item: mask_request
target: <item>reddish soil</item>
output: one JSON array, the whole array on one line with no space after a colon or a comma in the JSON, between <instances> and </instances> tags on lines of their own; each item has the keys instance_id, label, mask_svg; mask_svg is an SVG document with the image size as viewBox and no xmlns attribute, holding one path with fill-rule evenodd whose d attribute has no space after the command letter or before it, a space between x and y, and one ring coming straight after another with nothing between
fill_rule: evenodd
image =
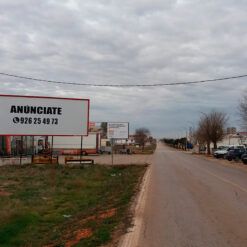
<instances>
[{"instance_id":1,"label":"reddish soil","mask_svg":"<svg viewBox=\"0 0 247 247\"><path fill-rule=\"evenodd\" d=\"M65 247L71 247L75 245L80 242L80 240L91 237L93 234L92 230L88 228L89 229L84 229L76 231L75 234L76 234L74 239L72 240L67 241L65 245Z\"/></svg>"},{"instance_id":2,"label":"reddish soil","mask_svg":"<svg viewBox=\"0 0 247 247\"><path fill-rule=\"evenodd\" d=\"M64 236L65 242L66 242L65 247L71 247L75 245L81 241L83 239L91 237L93 234L93 233L92 229L88 228L83 228L79 230L71 230L71 229L65 233L64 232ZM83 227L83 225L90 221L101 221L104 219L110 218L114 216L116 214L117 210L116 208L114 208L104 211L101 212L97 215L90 216L84 219L82 219L73 223L74 227L76 224L77 228L76 226L77 229L81 227ZM53 244L49 244L42 247L53 247L57 246L55 243Z\"/></svg>"},{"instance_id":3,"label":"reddish soil","mask_svg":"<svg viewBox=\"0 0 247 247\"><path fill-rule=\"evenodd\" d=\"M104 219L112 217L116 214L116 208L113 208L104 212L99 215L99 219Z\"/></svg>"},{"instance_id":4,"label":"reddish soil","mask_svg":"<svg viewBox=\"0 0 247 247\"><path fill-rule=\"evenodd\" d=\"M5 191L0 189L0 196L10 196L12 193Z\"/></svg>"}]
</instances>

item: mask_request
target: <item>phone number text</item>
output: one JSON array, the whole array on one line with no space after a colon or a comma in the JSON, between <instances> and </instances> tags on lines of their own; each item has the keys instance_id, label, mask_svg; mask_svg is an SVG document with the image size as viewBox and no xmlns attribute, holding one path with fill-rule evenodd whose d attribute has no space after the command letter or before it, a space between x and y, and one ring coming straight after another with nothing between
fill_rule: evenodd
<instances>
[{"instance_id":1,"label":"phone number text","mask_svg":"<svg viewBox=\"0 0 247 247\"><path fill-rule=\"evenodd\" d=\"M29 125L27 124L42 125L58 125L58 118L40 118L24 117L14 117L13 119L13 123L16 124L25 124Z\"/></svg>"}]
</instances>

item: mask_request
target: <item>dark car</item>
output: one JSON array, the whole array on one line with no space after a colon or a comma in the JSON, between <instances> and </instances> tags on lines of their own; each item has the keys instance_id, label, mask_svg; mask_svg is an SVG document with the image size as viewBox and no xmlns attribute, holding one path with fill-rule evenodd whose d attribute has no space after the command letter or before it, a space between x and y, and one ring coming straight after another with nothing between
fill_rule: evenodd
<instances>
[{"instance_id":1,"label":"dark car","mask_svg":"<svg viewBox=\"0 0 247 247\"><path fill-rule=\"evenodd\" d=\"M245 164L247 164L247 152L245 152L241 157L242 162Z\"/></svg>"},{"instance_id":2,"label":"dark car","mask_svg":"<svg viewBox=\"0 0 247 247\"><path fill-rule=\"evenodd\" d=\"M232 160L236 160L241 159L241 156L245 153L245 149L231 149L233 150L229 150L226 156L226 159L230 161Z\"/></svg>"}]
</instances>

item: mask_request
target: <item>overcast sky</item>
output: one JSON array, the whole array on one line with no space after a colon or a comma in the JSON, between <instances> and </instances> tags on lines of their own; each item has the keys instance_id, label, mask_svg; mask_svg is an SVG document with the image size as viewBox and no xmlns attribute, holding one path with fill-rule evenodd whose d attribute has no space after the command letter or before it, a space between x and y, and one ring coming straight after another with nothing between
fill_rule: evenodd
<instances>
[{"instance_id":1,"label":"overcast sky","mask_svg":"<svg viewBox=\"0 0 247 247\"><path fill-rule=\"evenodd\" d=\"M247 0L241 0L124 0L41 0L0 0L0 72L9 73L53 80L72 81L80 83L128 84L170 83L247 74ZM87 98L91 99L90 121L129 121L132 133L137 127L148 127L155 136L182 136L189 127L196 124L202 112L208 112L213 109L226 112L230 116L229 125L239 126L237 107L241 95L247 87L247 78L196 85L178 86L170 86L155 88L102 88L79 86L59 86L42 82L28 81L0 76L0 90L2 94L46 95L50 96Z\"/></svg>"}]
</instances>

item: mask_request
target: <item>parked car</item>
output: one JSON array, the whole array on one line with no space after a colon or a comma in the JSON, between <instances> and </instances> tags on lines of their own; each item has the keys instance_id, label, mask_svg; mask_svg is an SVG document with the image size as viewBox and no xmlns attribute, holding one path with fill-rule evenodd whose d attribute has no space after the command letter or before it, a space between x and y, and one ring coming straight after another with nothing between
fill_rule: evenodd
<instances>
[{"instance_id":1,"label":"parked car","mask_svg":"<svg viewBox=\"0 0 247 247\"><path fill-rule=\"evenodd\" d=\"M127 148L123 148L125 149L120 149L119 152L121 154L132 154L132 153L131 149Z\"/></svg>"},{"instance_id":2,"label":"parked car","mask_svg":"<svg viewBox=\"0 0 247 247\"><path fill-rule=\"evenodd\" d=\"M99 151L100 154L105 154L103 153L111 154L112 150L112 147L110 146L102 146Z\"/></svg>"},{"instance_id":3,"label":"parked car","mask_svg":"<svg viewBox=\"0 0 247 247\"><path fill-rule=\"evenodd\" d=\"M235 147L231 146L221 146L220 148L213 152L215 153L213 154L215 158L225 158L229 150L233 149Z\"/></svg>"},{"instance_id":4,"label":"parked car","mask_svg":"<svg viewBox=\"0 0 247 247\"><path fill-rule=\"evenodd\" d=\"M245 153L245 149L239 148L237 149L235 149L229 150L226 156L226 159L230 161L232 160L236 160L241 159L242 155Z\"/></svg>"},{"instance_id":5,"label":"parked car","mask_svg":"<svg viewBox=\"0 0 247 247\"><path fill-rule=\"evenodd\" d=\"M245 152L241 157L242 162L245 164L247 164L247 152Z\"/></svg>"},{"instance_id":6,"label":"parked car","mask_svg":"<svg viewBox=\"0 0 247 247\"><path fill-rule=\"evenodd\" d=\"M246 150L246 147L243 145L235 145L233 146L235 150L236 149Z\"/></svg>"}]
</instances>

